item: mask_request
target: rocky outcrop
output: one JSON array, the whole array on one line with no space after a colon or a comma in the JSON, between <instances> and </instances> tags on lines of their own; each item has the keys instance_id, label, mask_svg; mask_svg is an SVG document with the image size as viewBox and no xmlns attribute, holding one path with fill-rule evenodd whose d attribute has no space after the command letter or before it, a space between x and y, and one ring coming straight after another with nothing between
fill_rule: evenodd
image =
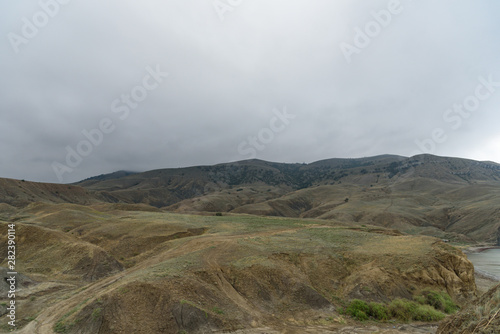
<instances>
[{"instance_id":1,"label":"rocky outcrop","mask_svg":"<svg viewBox=\"0 0 500 334\"><path fill-rule=\"evenodd\" d=\"M435 286L439 286L446 289L447 293L459 302L463 302L469 300L477 294L477 290L475 282L473 265L468 259L466 255L461 251L440 241L434 244L433 247L435 254L433 258L430 258L426 266L420 270L412 272L407 275L411 280L417 281L424 285Z\"/></svg>"}]
</instances>

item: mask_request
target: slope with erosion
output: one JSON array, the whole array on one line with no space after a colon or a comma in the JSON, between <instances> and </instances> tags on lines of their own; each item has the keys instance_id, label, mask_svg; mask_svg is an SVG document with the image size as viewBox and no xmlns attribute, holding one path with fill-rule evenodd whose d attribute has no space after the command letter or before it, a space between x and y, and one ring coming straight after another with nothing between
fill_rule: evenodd
<instances>
[{"instance_id":1,"label":"slope with erosion","mask_svg":"<svg viewBox=\"0 0 500 334\"><path fill-rule=\"evenodd\" d=\"M329 219L336 219L346 222L357 222L399 229L406 232L432 235L460 242L487 242L494 243L496 239L496 232L500 226L500 209L497 205L500 201L500 185L492 185L488 183L478 183L470 185L451 184L419 178L392 185L382 185L371 187L364 187L354 184L347 184L334 186L326 185L296 191L275 199L243 205L231 212L275 216Z\"/></svg>"},{"instance_id":2,"label":"slope with erosion","mask_svg":"<svg viewBox=\"0 0 500 334\"><path fill-rule=\"evenodd\" d=\"M447 319L439 326L438 331L439 334L471 333L484 334L492 334L500 332L500 285L498 285L491 289L479 299L466 307L455 315Z\"/></svg>"},{"instance_id":3,"label":"slope with erosion","mask_svg":"<svg viewBox=\"0 0 500 334\"><path fill-rule=\"evenodd\" d=\"M403 235L395 231L371 226L347 226L334 220L267 218L246 215L200 216L159 212L154 208L141 207L111 204L98 204L85 207L71 204L35 204L19 210L16 223L19 231L19 271L37 283L20 291L23 299L31 303L20 303L19 316L23 321L23 333L51 333L54 329L68 333L175 333L183 331L191 333L266 327L280 331L292 328L303 332L310 326L334 330L341 328L352 321L338 312L344 301L359 298L370 301L387 301L397 297L410 298L423 289L430 288L449 292L457 301L466 300L476 293L472 265L461 252L435 238ZM87 274L95 258L103 270L94 270L94 275Z\"/></svg>"},{"instance_id":4,"label":"slope with erosion","mask_svg":"<svg viewBox=\"0 0 500 334\"><path fill-rule=\"evenodd\" d=\"M72 185L42 183L0 178L0 205L4 206L7 205L14 207L24 207L34 202L57 203L73 203L86 205L87 204L95 203L106 200L98 194L81 187ZM4 214L7 212L2 210Z\"/></svg>"}]
</instances>

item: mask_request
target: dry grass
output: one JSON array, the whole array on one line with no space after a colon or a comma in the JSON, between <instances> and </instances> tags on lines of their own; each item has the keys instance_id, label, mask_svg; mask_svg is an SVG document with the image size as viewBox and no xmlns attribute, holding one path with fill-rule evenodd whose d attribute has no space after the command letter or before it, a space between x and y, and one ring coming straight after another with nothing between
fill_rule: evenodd
<instances>
[{"instance_id":1,"label":"dry grass","mask_svg":"<svg viewBox=\"0 0 500 334\"><path fill-rule=\"evenodd\" d=\"M18 212L19 258L19 271L36 277L40 282L69 280L75 285L62 293L48 290L36 295L44 299L27 316L38 313L38 322L32 321L29 326L56 325L67 313L82 305L58 326L69 333L99 325L111 334L128 327L140 329L142 319L134 313L138 306L144 309L150 322L146 327L154 331L158 330L160 319L165 319L172 330L187 330L187 324L179 326L179 321L193 315L196 325L222 329L274 324L269 313L285 322L292 318L297 326L322 325L322 319L338 315L333 310L339 299L361 298L372 301L411 296L413 289L425 288L433 283L422 283L422 275L429 275L436 286L466 291L472 289L470 282L439 276L439 272L453 272L452 263L445 260L444 255L460 260L460 254L445 250L436 253L435 239L427 237L397 236L394 231L366 226L344 226L338 222L312 219L268 218L246 215L203 216L149 211L120 210L114 205L91 206L39 204ZM181 300L192 301L199 308L189 309ZM113 329L114 317L118 317L123 324ZM90 284L81 277L95 281ZM94 316L98 307L100 316ZM88 303L80 304L89 298Z\"/></svg>"}]
</instances>

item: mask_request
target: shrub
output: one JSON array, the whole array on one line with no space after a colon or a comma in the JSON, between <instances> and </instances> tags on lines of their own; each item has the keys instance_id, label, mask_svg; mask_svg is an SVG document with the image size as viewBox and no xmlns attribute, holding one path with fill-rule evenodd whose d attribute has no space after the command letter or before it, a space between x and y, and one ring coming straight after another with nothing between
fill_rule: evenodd
<instances>
[{"instance_id":1,"label":"shrub","mask_svg":"<svg viewBox=\"0 0 500 334\"><path fill-rule=\"evenodd\" d=\"M416 300L422 304L426 304L431 306L438 310L442 311L448 314L456 312L459 308L453 301L447 293L430 290L424 290L421 297Z\"/></svg>"},{"instance_id":2,"label":"shrub","mask_svg":"<svg viewBox=\"0 0 500 334\"><path fill-rule=\"evenodd\" d=\"M382 321L387 321L393 318L406 322L414 320L429 322L442 320L445 316L445 314L430 305L417 303L417 302L404 299L395 299L388 305L372 302L368 304L362 300L354 299L349 304L343 313L348 315L360 321L368 320L370 317L375 320ZM418 299L424 301L423 297Z\"/></svg>"},{"instance_id":3,"label":"shrub","mask_svg":"<svg viewBox=\"0 0 500 334\"><path fill-rule=\"evenodd\" d=\"M389 308L392 316L399 319L403 321L408 321L412 319L415 312L418 304L414 303L401 299L395 299L390 303Z\"/></svg>"},{"instance_id":4,"label":"shrub","mask_svg":"<svg viewBox=\"0 0 500 334\"><path fill-rule=\"evenodd\" d=\"M385 305L373 302L369 304L369 310L368 315L378 320L382 321L386 321L390 319L389 312L389 311Z\"/></svg>"},{"instance_id":5,"label":"shrub","mask_svg":"<svg viewBox=\"0 0 500 334\"><path fill-rule=\"evenodd\" d=\"M218 212L214 215L218 216L222 216L224 215L220 212Z\"/></svg>"},{"instance_id":6,"label":"shrub","mask_svg":"<svg viewBox=\"0 0 500 334\"><path fill-rule=\"evenodd\" d=\"M363 321L368 319L368 314L370 310L370 308L367 303L361 300L355 299L354 299L345 310L345 313L349 315L358 320Z\"/></svg>"},{"instance_id":7,"label":"shrub","mask_svg":"<svg viewBox=\"0 0 500 334\"><path fill-rule=\"evenodd\" d=\"M364 311L360 310L355 310L351 315L356 319L360 321L363 321L368 320L368 316Z\"/></svg>"},{"instance_id":8,"label":"shrub","mask_svg":"<svg viewBox=\"0 0 500 334\"><path fill-rule=\"evenodd\" d=\"M224 314L225 312L221 309L217 307L215 307L211 310L217 314Z\"/></svg>"},{"instance_id":9,"label":"shrub","mask_svg":"<svg viewBox=\"0 0 500 334\"><path fill-rule=\"evenodd\" d=\"M425 321L429 322L434 321L439 321L445 318L445 314L437 310L431 306L429 305L418 305L418 306L414 315L413 316L413 320L421 321Z\"/></svg>"},{"instance_id":10,"label":"shrub","mask_svg":"<svg viewBox=\"0 0 500 334\"><path fill-rule=\"evenodd\" d=\"M442 320L445 316L443 313L435 309L429 305L421 305L415 302L401 299L395 299L390 303L389 308L391 315L400 320L403 321L417 320L418 321L435 321Z\"/></svg>"}]
</instances>

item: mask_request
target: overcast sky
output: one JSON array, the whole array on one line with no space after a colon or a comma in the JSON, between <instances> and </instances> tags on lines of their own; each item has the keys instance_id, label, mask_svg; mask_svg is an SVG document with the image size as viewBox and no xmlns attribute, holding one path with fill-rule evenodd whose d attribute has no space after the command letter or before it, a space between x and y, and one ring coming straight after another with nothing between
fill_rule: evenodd
<instances>
[{"instance_id":1,"label":"overcast sky","mask_svg":"<svg viewBox=\"0 0 500 334\"><path fill-rule=\"evenodd\" d=\"M160 168L210 164L256 158L279 162L307 162L336 157L362 157L389 153L410 156L421 152L500 162L500 3L496 1L445 1L263 0L106 0L43 0L38 1L2 1L0 7L0 177L67 183L118 170L142 171Z\"/></svg>"}]
</instances>

